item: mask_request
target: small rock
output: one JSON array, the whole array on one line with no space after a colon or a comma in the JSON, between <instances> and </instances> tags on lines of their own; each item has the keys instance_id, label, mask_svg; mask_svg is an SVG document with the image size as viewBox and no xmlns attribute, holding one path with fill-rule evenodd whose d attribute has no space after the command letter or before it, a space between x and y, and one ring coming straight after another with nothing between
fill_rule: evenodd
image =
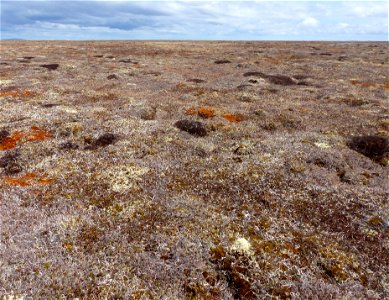
<instances>
[{"instance_id":1,"label":"small rock","mask_svg":"<svg viewBox=\"0 0 389 300\"><path fill-rule=\"evenodd\" d=\"M187 120L180 120L175 123L175 127L183 131L185 131L193 135L202 137L207 135L207 131L205 126L203 123L195 121Z\"/></svg>"}]
</instances>

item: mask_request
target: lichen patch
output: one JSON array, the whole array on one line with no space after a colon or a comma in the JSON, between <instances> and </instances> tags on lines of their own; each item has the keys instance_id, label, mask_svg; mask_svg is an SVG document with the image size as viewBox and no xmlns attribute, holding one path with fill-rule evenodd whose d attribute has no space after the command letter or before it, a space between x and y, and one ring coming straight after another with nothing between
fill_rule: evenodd
<instances>
[{"instance_id":1,"label":"lichen patch","mask_svg":"<svg viewBox=\"0 0 389 300\"><path fill-rule=\"evenodd\" d=\"M109 169L105 172L100 175L99 177L107 182L110 186L113 191L118 192L124 192L130 190L136 186L138 182L142 179L142 176L146 174L149 170L148 168L132 165L123 165L119 166L116 166Z\"/></svg>"}]
</instances>

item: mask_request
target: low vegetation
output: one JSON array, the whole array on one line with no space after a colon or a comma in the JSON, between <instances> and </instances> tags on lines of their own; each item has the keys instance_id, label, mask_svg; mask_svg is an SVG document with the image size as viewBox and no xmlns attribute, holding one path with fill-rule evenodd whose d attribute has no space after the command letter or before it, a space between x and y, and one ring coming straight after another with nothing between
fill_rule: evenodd
<instances>
[{"instance_id":1,"label":"low vegetation","mask_svg":"<svg viewBox=\"0 0 389 300\"><path fill-rule=\"evenodd\" d=\"M204 299L209 300L250 299L385 299L389 297L388 140L389 135L386 43L331 43L219 42L111 42L48 42L2 41L0 98L0 299Z\"/></svg>"}]
</instances>

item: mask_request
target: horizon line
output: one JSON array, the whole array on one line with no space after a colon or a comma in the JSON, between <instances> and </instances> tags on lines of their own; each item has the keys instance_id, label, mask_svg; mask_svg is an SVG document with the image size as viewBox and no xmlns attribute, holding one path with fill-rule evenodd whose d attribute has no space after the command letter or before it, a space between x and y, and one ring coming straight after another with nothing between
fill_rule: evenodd
<instances>
[{"instance_id":1,"label":"horizon line","mask_svg":"<svg viewBox=\"0 0 389 300\"><path fill-rule=\"evenodd\" d=\"M389 43L389 40L357 40L353 39L347 40L341 40L319 39L298 39L294 40L270 39L225 39L46 39L48 40L42 39L43 40L37 39L21 39L15 38L1 39L0 37L0 41L27 41L38 42L40 41L45 42L66 41L70 42L93 41L159 41L182 42L188 41L211 42L382 42Z\"/></svg>"}]
</instances>

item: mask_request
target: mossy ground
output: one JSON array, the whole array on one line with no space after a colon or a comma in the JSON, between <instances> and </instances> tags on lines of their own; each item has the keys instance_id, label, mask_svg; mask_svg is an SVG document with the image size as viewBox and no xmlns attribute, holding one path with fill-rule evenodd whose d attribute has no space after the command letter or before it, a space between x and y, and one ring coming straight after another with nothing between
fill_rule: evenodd
<instances>
[{"instance_id":1,"label":"mossy ground","mask_svg":"<svg viewBox=\"0 0 389 300\"><path fill-rule=\"evenodd\" d=\"M0 299L23 298L138 299L327 299L336 298L383 299L389 297L388 184L388 65L386 43L282 43L258 42L45 42L3 41L0 74ZM205 134L197 135L177 128L176 121L187 120L200 122ZM373 135L377 138L353 138Z\"/></svg>"}]
</instances>

